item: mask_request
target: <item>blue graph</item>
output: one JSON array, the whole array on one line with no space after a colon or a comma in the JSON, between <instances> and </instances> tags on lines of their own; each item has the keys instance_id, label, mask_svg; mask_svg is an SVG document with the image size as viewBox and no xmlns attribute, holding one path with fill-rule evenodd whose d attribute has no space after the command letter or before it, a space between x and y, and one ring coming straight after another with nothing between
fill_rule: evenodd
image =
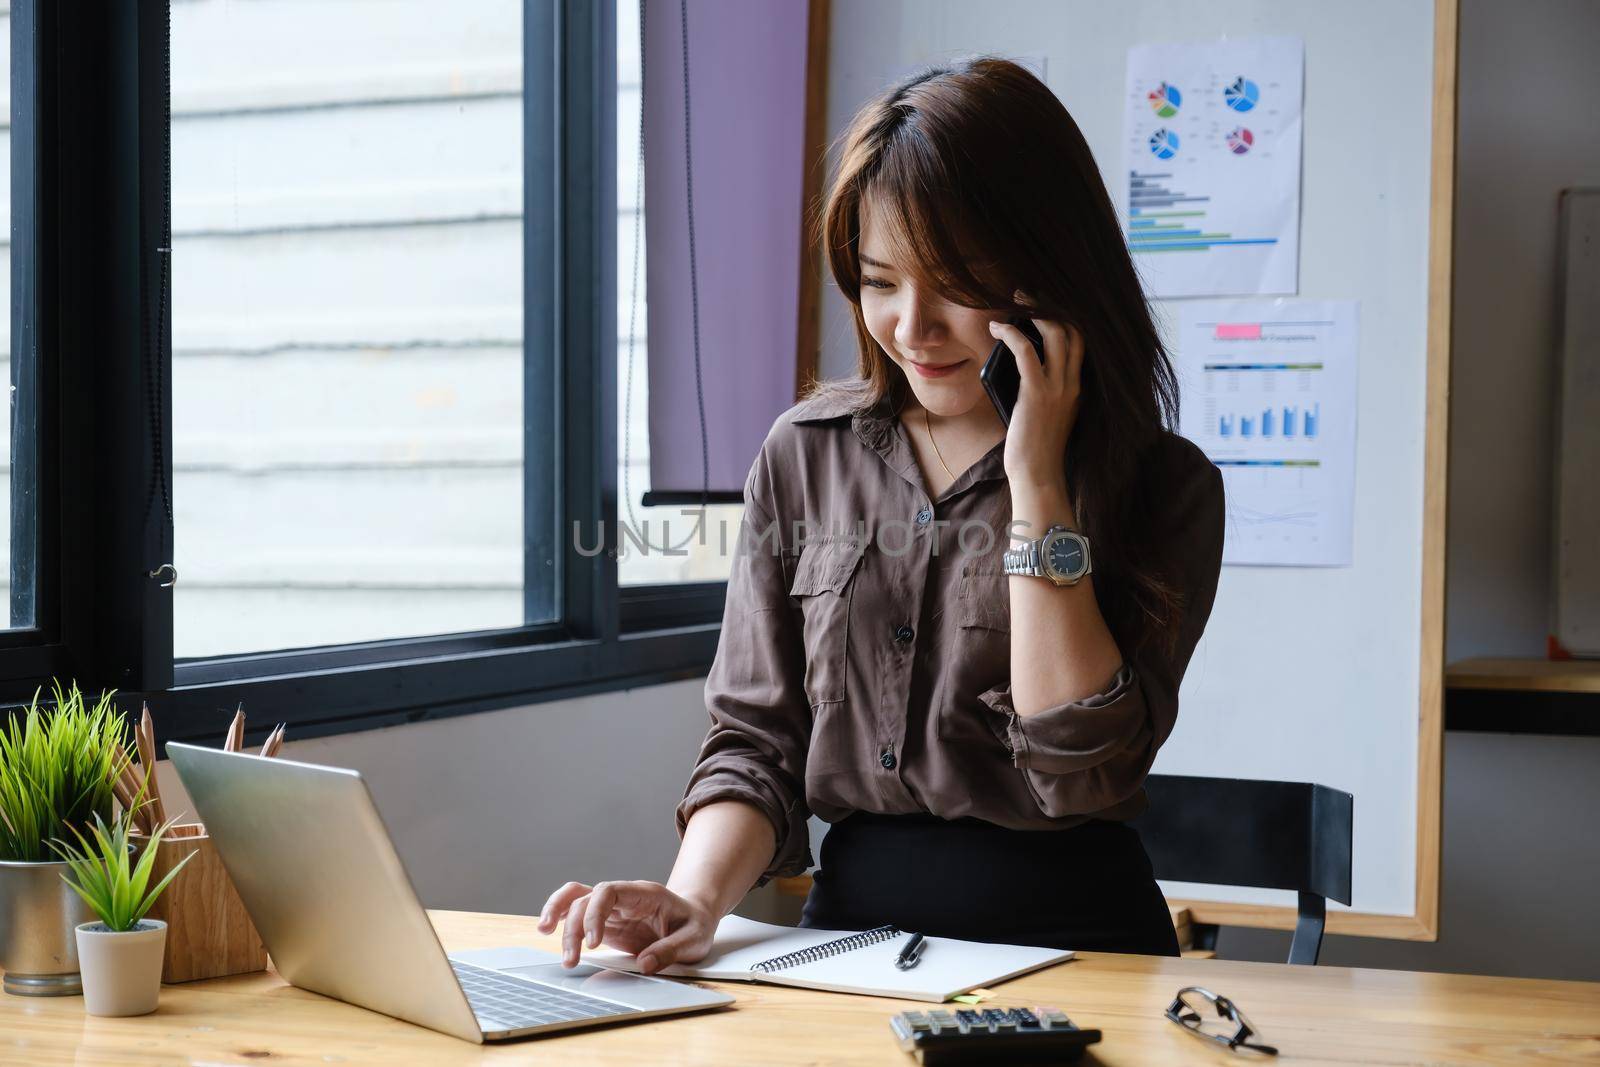
<instances>
[{"instance_id":1,"label":"blue graph","mask_svg":"<svg viewBox=\"0 0 1600 1067\"><path fill-rule=\"evenodd\" d=\"M1165 160L1175 156L1179 148L1180 140L1177 134L1163 127L1154 132L1149 139L1149 147L1153 154L1158 158Z\"/></svg>"},{"instance_id":2,"label":"blue graph","mask_svg":"<svg viewBox=\"0 0 1600 1067\"><path fill-rule=\"evenodd\" d=\"M1256 83L1240 76L1223 91L1226 105L1237 112L1243 113L1252 110L1259 101L1259 90Z\"/></svg>"},{"instance_id":3,"label":"blue graph","mask_svg":"<svg viewBox=\"0 0 1600 1067\"><path fill-rule=\"evenodd\" d=\"M1217 435L1224 438L1233 438L1236 428L1239 437L1248 438L1258 435L1263 438L1279 436L1285 439L1299 437L1310 440L1318 435L1320 417L1320 403L1313 405L1302 413L1298 406L1283 405L1279 410L1268 406L1255 415L1226 414L1217 416Z\"/></svg>"}]
</instances>

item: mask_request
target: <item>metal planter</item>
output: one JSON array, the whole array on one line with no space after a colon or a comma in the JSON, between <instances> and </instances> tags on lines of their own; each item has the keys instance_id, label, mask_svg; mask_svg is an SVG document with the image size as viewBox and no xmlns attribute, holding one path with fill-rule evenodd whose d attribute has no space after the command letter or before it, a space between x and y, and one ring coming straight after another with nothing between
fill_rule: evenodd
<instances>
[{"instance_id":1,"label":"metal planter","mask_svg":"<svg viewBox=\"0 0 1600 1067\"><path fill-rule=\"evenodd\" d=\"M5 970L3 986L5 993L28 996L81 995L75 927L97 918L60 876L69 870L65 862L24 862L0 861L0 967Z\"/></svg>"}]
</instances>

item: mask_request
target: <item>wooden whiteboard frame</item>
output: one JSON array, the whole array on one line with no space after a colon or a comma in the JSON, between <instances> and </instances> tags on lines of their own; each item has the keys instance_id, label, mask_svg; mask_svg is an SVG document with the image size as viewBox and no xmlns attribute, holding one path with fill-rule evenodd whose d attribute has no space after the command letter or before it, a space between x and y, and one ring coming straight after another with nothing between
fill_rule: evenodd
<instances>
[{"instance_id":1,"label":"wooden whiteboard frame","mask_svg":"<svg viewBox=\"0 0 1600 1067\"><path fill-rule=\"evenodd\" d=\"M1326 929L1330 933L1425 941L1437 940L1441 828L1443 715L1449 378L1450 372L1459 0L1435 0L1432 126L1425 399L1424 478L1421 601L1418 775L1415 900L1412 916L1329 910ZM1171 903L1189 908L1193 922L1292 930L1297 922L1294 907L1175 899Z\"/></svg>"}]
</instances>

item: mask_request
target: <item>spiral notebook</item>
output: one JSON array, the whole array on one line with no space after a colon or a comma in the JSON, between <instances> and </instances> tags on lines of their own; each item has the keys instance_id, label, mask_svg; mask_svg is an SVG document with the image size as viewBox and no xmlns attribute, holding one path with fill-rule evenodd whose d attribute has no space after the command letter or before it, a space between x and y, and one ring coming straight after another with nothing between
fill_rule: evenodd
<instances>
[{"instance_id":1,"label":"spiral notebook","mask_svg":"<svg viewBox=\"0 0 1600 1067\"><path fill-rule=\"evenodd\" d=\"M698 963L670 965L659 974L720 980L749 980L838 992L937 1002L946 1001L973 988L986 986L1073 958L1069 950L983 943L927 936L919 963L911 970L899 971L893 961L910 935L888 927L860 932L824 930L778 926L730 915L720 921L711 952ZM602 947L584 952L585 962L638 973L636 956Z\"/></svg>"}]
</instances>

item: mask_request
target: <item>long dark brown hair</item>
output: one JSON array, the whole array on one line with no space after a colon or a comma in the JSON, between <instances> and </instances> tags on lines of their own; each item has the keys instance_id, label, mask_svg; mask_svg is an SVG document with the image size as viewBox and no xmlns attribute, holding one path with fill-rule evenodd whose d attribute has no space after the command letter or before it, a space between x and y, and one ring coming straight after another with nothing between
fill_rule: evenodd
<instances>
[{"instance_id":1,"label":"long dark brown hair","mask_svg":"<svg viewBox=\"0 0 1600 1067\"><path fill-rule=\"evenodd\" d=\"M855 411L903 399L905 377L867 330L861 307L860 235L862 203L869 199L898 265L920 285L951 303L1073 323L1084 336L1083 399L1068 447L1067 482L1082 528L1093 544L1098 600L1126 656L1155 636L1169 647L1176 638L1182 604L1174 582L1182 540L1153 528L1162 490L1153 477L1152 450L1166 428L1177 425L1179 388L1149 309L1111 202L1085 138L1060 100L1028 70L1003 58L984 56L920 71L864 106L835 145L838 167L813 225L837 284L853 308L858 348L858 377L817 383L811 391L848 399ZM1016 303L1016 288L1034 302L1031 310Z\"/></svg>"}]
</instances>

